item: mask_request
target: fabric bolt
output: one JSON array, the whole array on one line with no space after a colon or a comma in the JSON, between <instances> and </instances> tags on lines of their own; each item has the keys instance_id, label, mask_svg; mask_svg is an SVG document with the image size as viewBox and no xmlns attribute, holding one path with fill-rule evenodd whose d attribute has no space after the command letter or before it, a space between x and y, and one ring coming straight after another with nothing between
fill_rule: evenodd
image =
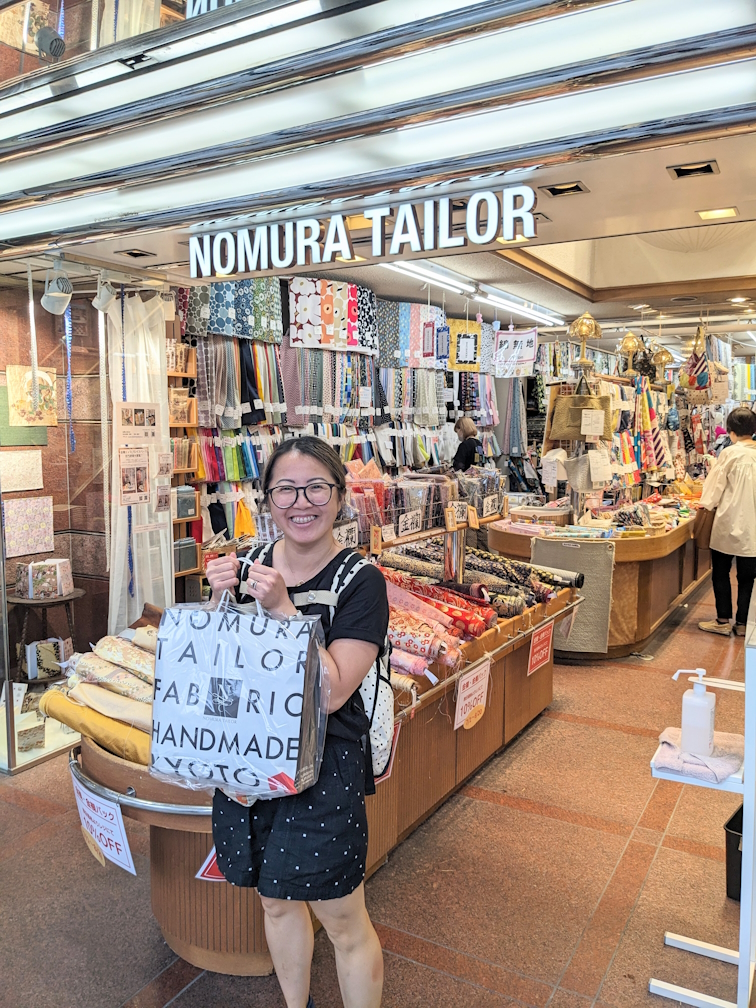
<instances>
[{"instance_id":1,"label":"fabric bolt","mask_svg":"<svg viewBox=\"0 0 756 1008\"><path fill-rule=\"evenodd\" d=\"M480 373L492 374L494 369L493 364L493 359L495 332L492 325L485 322L481 324L481 343L480 366Z\"/></svg>"},{"instance_id":2,"label":"fabric bolt","mask_svg":"<svg viewBox=\"0 0 756 1008\"><path fill-rule=\"evenodd\" d=\"M334 282L330 284L332 290L333 306L333 348L337 350L345 350L349 347L348 338L349 291L350 284Z\"/></svg>"},{"instance_id":3,"label":"fabric bolt","mask_svg":"<svg viewBox=\"0 0 756 1008\"><path fill-rule=\"evenodd\" d=\"M202 337L206 335L210 309L210 285L198 285L189 288L186 324L186 334L195 337Z\"/></svg>"},{"instance_id":4,"label":"fabric bolt","mask_svg":"<svg viewBox=\"0 0 756 1008\"><path fill-rule=\"evenodd\" d=\"M254 279L244 279L235 282L234 305L233 335L243 339L252 339L254 330Z\"/></svg>"},{"instance_id":5,"label":"fabric bolt","mask_svg":"<svg viewBox=\"0 0 756 1008\"><path fill-rule=\"evenodd\" d=\"M409 354L407 363L412 367L417 367L421 365L423 352L423 322L422 311L425 306L415 303L411 303L409 315Z\"/></svg>"},{"instance_id":6,"label":"fabric bolt","mask_svg":"<svg viewBox=\"0 0 756 1008\"><path fill-rule=\"evenodd\" d=\"M265 415L263 409L255 407L255 401L259 401L251 342L245 339L239 343L240 365L240 374L241 420L242 426L263 423ZM245 405L250 408L245 410Z\"/></svg>"},{"instance_id":7,"label":"fabric bolt","mask_svg":"<svg viewBox=\"0 0 756 1008\"><path fill-rule=\"evenodd\" d=\"M422 677L426 675L428 668L428 662L420 656L411 654L398 648L393 648L390 659L390 665L391 669L401 674L409 675L417 677Z\"/></svg>"},{"instance_id":8,"label":"fabric bolt","mask_svg":"<svg viewBox=\"0 0 756 1008\"><path fill-rule=\"evenodd\" d=\"M275 277L269 278L257 278L253 279L252 298L254 325L252 332L252 338L265 343L281 343L283 331L280 281Z\"/></svg>"},{"instance_id":9,"label":"fabric bolt","mask_svg":"<svg viewBox=\"0 0 756 1008\"><path fill-rule=\"evenodd\" d=\"M152 728L151 694L150 700L144 703L90 682L78 682L72 686L68 694L69 699L96 711L106 717L111 718L149 734Z\"/></svg>"},{"instance_id":10,"label":"fabric bolt","mask_svg":"<svg viewBox=\"0 0 756 1008\"><path fill-rule=\"evenodd\" d=\"M326 324L322 312L322 299L319 287L324 282L302 277L294 277L289 285L290 343L293 347L302 346L306 347L320 346L323 341L323 330Z\"/></svg>"},{"instance_id":11,"label":"fabric bolt","mask_svg":"<svg viewBox=\"0 0 756 1008\"><path fill-rule=\"evenodd\" d=\"M411 613L389 606L389 625L388 632L391 645L411 654L419 655L429 659L436 659L445 652L446 646L441 638L433 632L432 628L422 620L413 617Z\"/></svg>"},{"instance_id":12,"label":"fabric bolt","mask_svg":"<svg viewBox=\"0 0 756 1008\"><path fill-rule=\"evenodd\" d=\"M412 305L402 301L399 305L398 345L400 354L399 358L400 366L404 368L408 367L410 356L410 338L411 316Z\"/></svg>"},{"instance_id":13,"label":"fabric bolt","mask_svg":"<svg viewBox=\"0 0 756 1008\"><path fill-rule=\"evenodd\" d=\"M368 354L377 354L378 350L377 311L377 301L375 293L366 287L357 286L357 312L358 334L358 345L361 351Z\"/></svg>"},{"instance_id":14,"label":"fabric bolt","mask_svg":"<svg viewBox=\"0 0 756 1008\"><path fill-rule=\"evenodd\" d=\"M347 346L352 349L357 349L359 346L358 323L358 290L357 285L351 284L347 284L347 305L346 320Z\"/></svg>"},{"instance_id":15,"label":"fabric bolt","mask_svg":"<svg viewBox=\"0 0 756 1008\"><path fill-rule=\"evenodd\" d=\"M198 423L200 427L209 427L215 424L214 404L214 397L211 398L211 383L210 378L212 374L212 384L214 388L214 357L211 339L207 338L197 340L197 393Z\"/></svg>"},{"instance_id":16,"label":"fabric bolt","mask_svg":"<svg viewBox=\"0 0 756 1008\"><path fill-rule=\"evenodd\" d=\"M376 299L376 325L378 344L378 362L380 367L392 369L398 367L399 335L399 303L382 299Z\"/></svg>"},{"instance_id":17,"label":"fabric bolt","mask_svg":"<svg viewBox=\"0 0 756 1008\"><path fill-rule=\"evenodd\" d=\"M235 283L230 281L211 283L209 297L209 316L207 324L207 332L224 336L232 336L234 332L235 309L234 305Z\"/></svg>"},{"instance_id":18,"label":"fabric bolt","mask_svg":"<svg viewBox=\"0 0 756 1008\"><path fill-rule=\"evenodd\" d=\"M395 608L407 611L424 620L433 629L445 630L454 624L452 617L442 612L437 611L423 599L387 579L386 587L389 604ZM385 578L387 572L382 570Z\"/></svg>"}]
</instances>

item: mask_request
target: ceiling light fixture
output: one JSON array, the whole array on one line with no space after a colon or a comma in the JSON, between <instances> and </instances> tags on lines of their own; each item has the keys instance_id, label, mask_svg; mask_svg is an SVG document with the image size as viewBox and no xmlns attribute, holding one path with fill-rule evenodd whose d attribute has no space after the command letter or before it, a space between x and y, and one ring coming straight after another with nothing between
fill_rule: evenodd
<instances>
[{"instance_id":1,"label":"ceiling light fixture","mask_svg":"<svg viewBox=\"0 0 756 1008\"><path fill-rule=\"evenodd\" d=\"M585 193L591 191L580 181L563 183L547 185L539 187L542 191L546 192L549 196L554 197L580 193Z\"/></svg>"},{"instance_id":2,"label":"ceiling light fixture","mask_svg":"<svg viewBox=\"0 0 756 1008\"><path fill-rule=\"evenodd\" d=\"M723 208L695 211L702 220L715 220L727 218L737 217L739 213L736 207L728 207Z\"/></svg>"},{"instance_id":3,"label":"ceiling light fixture","mask_svg":"<svg viewBox=\"0 0 756 1008\"><path fill-rule=\"evenodd\" d=\"M549 326L553 326L563 324L563 320L549 317L534 310L503 298L486 292L483 296L479 296L478 300L489 303L499 308L503 308L513 313L535 321L541 322Z\"/></svg>"},{"instance_id":4,"label":"ceiling light fixture","mask_svg":"<svg viewBox=\"0 0 756 1008\"><path fill-rule=\"evenodd\" d=\"M476 288L467 278L460 279L445 272L437 271L426 264L418 265L413 261L404 261L400 263L380 264L385 267L391 267L419 279L435 283L441 286L446 285L471 294L476 292Z\"/></svg>"},{"instance_id":5,"label":"ceiling light fixture","mask_svg":"<svg viewBox=\"0 0 756 1008\"><path fill-rule=\"evenodd\" d=\"M401 274L414 280L432 284L443 288L453 293L461 295L466 292L474 294L475 288L468 285L462 285L455 283L445 281L431 275L423 276L416 272L405 269L404 264L401 266L390 263L383 263L378 264L384 268Z\"/></svg>"},{"instance_id":6,"label":"ceiling light fixture","mask_svg":"<svg viewBox=\"0 0 756 1008\"><path fill-rule=\"evenodd\" d=\"M650 308L650 304L645 304L630 305L629 307L634 310L642 310Z\"/></svg>"},{"instance_id":7,"label":"ceiling light fixture","mask_svg":"<svg viewBox=\"0 0 756 1008\"><path fill-rule=\"evenodd\" d=\"M524 235L518 234L512 239L507 240L500 236L495 240L504 245L509 245L522 243L530 241Z\"/></svg>"},{"instance_id":8,"label":"ceiling light fixture","mask_svg":"<svg viewBox=\"0 0 756 1008\"><path fill-rule=\"evenodd\" d=\"M737 304L744 303L748 300L750 300L744 297L734 297L729 299L731 303Z\"/></svg>"},{"instance_id":9,"label":"ceiling light fixture","mask_svg":"<svg viewBox=\"0 0 756 1008\"><path fill-rule=\"evenodd\" d=\"M709 161L692 163L667 167L667 170L673 179L681 179L691 177L719 174L719 167L714 159Z\"/></svg>"}]
</instances>

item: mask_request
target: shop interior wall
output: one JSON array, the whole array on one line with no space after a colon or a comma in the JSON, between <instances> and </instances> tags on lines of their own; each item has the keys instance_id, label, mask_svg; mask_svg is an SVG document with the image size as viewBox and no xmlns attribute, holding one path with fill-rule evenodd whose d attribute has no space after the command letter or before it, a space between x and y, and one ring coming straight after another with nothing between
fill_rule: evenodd
<instances>
[{"instance_id":1,"label":"shop interior wall","mask_svg":"<svg viewBox=\"0 0 756 1008\"><path fill-rule=\"evenodd\" d=\"M66 360L63 319L42 310L35 290L36 308L35 314L39 367L56 370L58 427L47 427L47 445L20 448L0 447L3 452L39 449L42 453L43 489L3 494L3 500L21 497L53 496L54 552L9 558L6 563L6 588L14 591L17 563L53 558L70 558L76 587L85 590L85 597L75 602L76 650L88 650L89 644L107 633L108 585L104 529L103 478L100 426L99 366L97 315L88 299L74 299L71 304L72 326L72 425L76 441L75 450L71 451L66 405ZM24 288L0 290L0 385L5 385L7 364L30 365L30 343L27 294ZM68 636L63 606L48 610L49 636ZM20 634L21 612L11 611L8 619L11 666L15 665L15 646ZM27 642L41 638L42 627L38 614L32 611L27 631Z\"/></svg>"}]
</instances>

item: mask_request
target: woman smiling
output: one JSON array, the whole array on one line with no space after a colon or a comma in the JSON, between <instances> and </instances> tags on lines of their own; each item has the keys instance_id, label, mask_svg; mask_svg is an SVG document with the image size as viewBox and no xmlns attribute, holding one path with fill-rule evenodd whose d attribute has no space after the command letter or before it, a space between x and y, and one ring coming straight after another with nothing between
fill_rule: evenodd
<instances>
[{"instance_id":1,"label":"woman smiling","mask_svg":"<svg viewBox=\"0 0 756 1008\"><path fill-rule=\"evenodd\" d=\"M329 606L316 601L299 606L299 612L321 616L326 642L322 657L330 678L329 718L319 782L300 794L242 806L217 790L213 802L213 831L220 869L231 884L257 887L264 908L266 937L287 1008L312 1007L309 986L314 933L306 903L310 902L334 946L344 1008L379 1008L384 974L381 947L365 908L363 883L367 851L366 794L374 793L368 721L359 691L360 684L383 650L388 624L388 605L385 581L375 566L362 566L339 595L332 620ZM270 613L285 618L298 612L292 600L330 590L338 569L360 558L334 541L333 526L346 494L346 472L336 452L325 442L311 436L285 441L272 454L263 477L263 493L282 536L260 561L232 555L208 563L207 575L216 599L227 589L236 589L238 598L253 597Z\"/></svg>"}]
</instances>

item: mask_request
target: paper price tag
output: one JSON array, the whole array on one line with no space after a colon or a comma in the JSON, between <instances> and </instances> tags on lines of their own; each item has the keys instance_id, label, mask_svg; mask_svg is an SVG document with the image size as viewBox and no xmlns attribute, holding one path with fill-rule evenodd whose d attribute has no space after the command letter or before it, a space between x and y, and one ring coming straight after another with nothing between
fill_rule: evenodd
<instances>
[{"instance_id":1,"label":"paper price tag","mask_svg":"<svg viewBox=\"0 0 756 1008\"><path fill-rule=\"evenodd\" d=\"M609 482L612 477L612 473L609 455L601 451L590 451L588 454L591 479L592 483L602 483Z\"/></svg>"},{"instance_id":2,"label":"paper price tag","mask_svg":"<svg viewBox=\"0 0 756 1008\"><path fill-rule=\"evenodd\" d=\"M406 513L400 516L398 530L399 537L401 537L421 531L422 525L422 512L418 509Z\"/></svg>"},{"instance_id":3,"label":"paper price tag","mask_svg":"<svg viewBox=\"0 0 756 1008\"><path fill-rule=\"evenodd\" d=\"M444 403L450 403L454 402L454 388L443 388L443 399Z\"/></svg>"},{"instance_id":4,"label":"paper price tag","mask_svg":"<svg viewBox=\"0 0 756 1008\"><path fill-rule=\"evenodd\" d=\"M542 477L544 486L549 487L556 487L558 482L558 463L556 459L542 459Z\"/></svg>"},{"instance_id":5,"label":"paper price tag","mask_svg":"<svg viewBox=\"0 0 756 1008\"><path fill-rule=\"evenodd\" d=\"M396 533L395 528L393 524L389 524L381 528L381 537L383 542L388 543L392 541L396 538Z\"/></svg>"},{"instance_id":6,"label":"paper price tag","mask_svg":"<svg viewBox=\"0 0 756 1008\"><path fill-rule=\"evenodd\" d=\"M527 676L532 675L535 671L548 663L551 657L551 649L553 637L554 623L553 619L546 624L536 629L531 638Z\"/></svg>"},{"instance_id":7,"label":"paper price tag","mask_svg":"<svg viewBox=\"0 0 756 1008\"><path fill-rule=\"evenodd\" d=\"M592 436L601 436L604 431L605 414L604 410L583 409L581 412L581 434Z\"/></svg>"},{"instance_id":8,"label":"paper price tag","mask_svg":"<svg viewBox=\"0 0 756 1008\"><path fill-rule=\"evenodd\" d=\"M260 410L264 408L263 400L258 399L254 399L254 407L256 410ZM299 412L300 408L299 406L296 411Z\"/></svg>"},{"instance_id":9,"label":"paper price tag","mask_svg":"<svg viewBox=\"0 0 756 1008\"><path fill-rule=\"evenodd\" d=\"M490 672L490 657L467 670L458 680L454 730L463 727L467 729L472 728L484 714L486 705Z\"/></svg>"},{"instance_id":10,"label":"paper price tag","mask_svg":"<svg viewBox=\"0 0 756 1008\"><path fill-rule=\"evenodd\" d=\"M382 549L382 531L380 526L371 526L370 535L370 552L376 555L381 553Z\"/></svg>"},{"instance_id":11,"label":"paper price tag","mask_svg":"<svg viewBox=\"0 0 756 1008\"><path fill-rule=\"evenodd\" d=\"M468 522L469 528L475 530L479 529L479 520L476 508L468 505Z\"/></svg>"},{"instance_id":12,"label":"paper price tag","mask_svg":"<svg viewBox=\"0 0 756 1008\"><path fill-rule=\"evenodd\" d=\"M86 834L106 858L136 876L134 864L124 826L120 807L115 803L99 797L79 783L72 773L72 783L82 827Z\"/></svg>"},{"instance_id":13,"label":"paper price tag","mask_svg":"<svg viewBox=\"0 0 756 1008\"><path fill-rule=\"evenodd\" d=\"M451 505L454 509L457 524L466 524L469 522L468 513L468 505L466 501L456 501Z\"/></svg>"},{"instance_id":14,"label":"paper price tag","mask_svg":"<svg viewBox=\"0 0 756 1008\"><path fill-rule=\"evenodd\" d=\"M491 495L486 495L483 500L483 517L485 518L498 513L498 494L493 494Z\"/></svg>"},{"instance_id":15,"label":"paper price tag","mask_svg":"<svg viewBox=\"0 0 756 1008\"><path fill-rule=\"evenodd\" d=\"M456 512L454 506L450 506L444 509L445 525L446 531L451 532L457 532L457 527Z\"/></svg>"}]
</instances>

